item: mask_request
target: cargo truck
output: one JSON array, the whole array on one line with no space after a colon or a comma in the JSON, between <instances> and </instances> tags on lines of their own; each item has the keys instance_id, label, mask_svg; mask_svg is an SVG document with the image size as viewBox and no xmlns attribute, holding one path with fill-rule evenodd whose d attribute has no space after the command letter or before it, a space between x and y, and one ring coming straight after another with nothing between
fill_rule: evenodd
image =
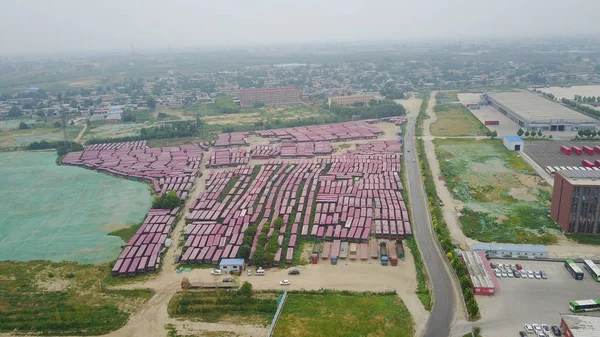
<instances>
[{"instance_id":1,"label":"cargo truck","mask_svg":"<svg viewBox=\"0 0 600 337\"><path fill-rule=\"evenodd\" d=\"M348 258L347 257L348 251L348 242L342 242L340 247L340 251L339 258L344 259Z\"/></svg>"},{"instance_id":2,"label":"cargo truck","mask_svg":"<svg viewBox=\"0 0 600 337\"><path fill-rule=\"evenodd\" d=\"M317 264L318 262L319 256L321 252L322 246L321 241L318 239L317 239L314 244L311 256L311 263L313 264Z\"/></svg>"},{"instance_id":3,"label":"cargo truck","mask_svg":"<svg viewBox=\"0 0 600 337\"><path fill-rule=\"evenodd\" d=\"M350 243L349 246L349 259L354 260L356 260L358 255L358 244L356 243Z\"/></svg>"},{"instance_id":4,"label":"cargo truck","mask_svg":"<svg viewBox=\"0 0 600 337\"><path fill-rule=\"evenodd\" d=\"M389 253L389 254L388 258L391 265L392 266L397 266L398 262L398 258L396 254L395 253L395 249L393 241L388 241L387 244L387 250Z\"/></svg>"},{"instance_id":5,"label":"cargo truck","mask_svg":"<svg viewBox=\"0 0 600 337\"><path fill-rule=\"evenodd\" d=\"M396 251L397 257L403 260L405 259L405 254L403 246L403 240L398 240L396 243Z\"/></svg>"},{"instance_id":6,"label":"cargo truck","mask_svg":"<svg viewBox=\"0 0 600 337\"><path fill-rule=\"evenodd\" d=\"M383 266L387 266L388 264L388 259L389 261L387 247L385 242L380 242L379 246L380 252L380 257L381 265Z\"/></svg>"}]
</instances>

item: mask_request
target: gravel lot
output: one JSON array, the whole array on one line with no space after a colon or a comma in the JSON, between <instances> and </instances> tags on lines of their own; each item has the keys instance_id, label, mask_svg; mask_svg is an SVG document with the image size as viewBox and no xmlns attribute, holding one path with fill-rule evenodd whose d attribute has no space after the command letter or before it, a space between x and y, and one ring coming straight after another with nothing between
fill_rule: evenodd
<instances>
[{"instance_id":1,"label":"gravel lot","mask_svg":"<svg viewBox=\"0 0 600 337\"><path fill-rule=\"evenodd\" d=\"M494 337L517 336L519 331L523 329L524 324L536 324L560 325L560 313L570 313L568 303L573 300L591 299L600 297L600 283L594 281L584 269L582 264L578 264L584 272L584 279L579 281L574 279L566 270L561 262L528 261L516 260L501 260L493 259L493 263L499 263L522 264L524 270L538 271L542 270L548 274L548 279L499 278L500 290L496 296L492 297L477 296L483 318L474 325L482 327L483 332L486 337ZM595 314L600 316L600 312L586 314Z\"/></svg>"}]
</instances>

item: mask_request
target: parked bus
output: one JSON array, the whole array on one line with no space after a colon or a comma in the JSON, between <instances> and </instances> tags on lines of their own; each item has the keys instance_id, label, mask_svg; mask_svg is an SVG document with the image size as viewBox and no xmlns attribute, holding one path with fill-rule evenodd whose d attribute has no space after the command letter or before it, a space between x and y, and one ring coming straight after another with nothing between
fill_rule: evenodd
<instances>
[{"instance_id":1,"label":"parked bus","mask_svg":"<svg viewBox=\"0 0 600 337\"><path fill-rule=\"evenodd\" d=\"M589 260L584 260L584 267L592 277L595 281L600 282L600 269L593 261Z\"/></svg>"},{"instance_id":2,"label":"parked bus","mask_svg":"<svg viewBox=\"0 0 600 337\"><path fill-rule=\"evenodd\" d=\"M554 175L555 174L555 170L550 166L547 166L546 168L546 172L551 175Z\"/></svg>"},{"instance_id":3,"label":"parked bus","mask_svg":"<svg viewBox=\"0 0 600 337\"><path fill-rule=\"evenodd\" d=\"M555 171L556 172L560 171L562 169L560 167L556 166L553 167L553 168Z\"/></svg>"},{"instance_id":4,"label":"parked bus","mask_svg":"<svg viewBox=\"0 0 600 337\"><path fill-rule=\"evenodd\" d=\"M560 170L565 171L563 170L567 170L567 168L563 166L562 167L561 165Z\"/></svg>"},{"instance_id":5,"label":"parked bus","mask_svg":"<svg viewBox=\"0 0 600 337\"><path fill-rule=\"evenodd\" d=\"M591 299L589 300L571 301L569 305L570 310L573 312L582 312L600 310L600 300L598 299Z\"/></svg>"},{"instance_id":6,"label":"parked bus","mask_svg":"<svg viewBox=\"0 0 600 337\"><path fill-rule=\"evenodd\" d=\"M573 260L566 260L564 264L565 268L567 269L576 280L582 280L584 275L582 271Z\"/></svg>"}]
</instances>

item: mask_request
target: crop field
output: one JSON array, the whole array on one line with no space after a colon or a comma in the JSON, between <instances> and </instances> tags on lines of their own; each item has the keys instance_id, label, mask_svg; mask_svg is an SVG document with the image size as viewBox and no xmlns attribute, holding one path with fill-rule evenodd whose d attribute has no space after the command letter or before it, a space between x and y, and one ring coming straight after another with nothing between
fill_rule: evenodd
<instances>
[{"instance_id":1,"label":"crop field","mask_svg":"<svg viewBox=\"0 0 600 337\"><path fill-rule=\"evenodd\" d=\"M449 189L455 198L466 206L459 219L464 233L471 238L485 242L549 244L556 242L560 229L548 216L552 191L517 154L504 148L501 140L437 139L434 142L442 173Z\"/></svg>"},{"instance_id":2,"label":"crop field","mask_svg":"<svg viewBox=\"0 0 600 337\"><path fill-rule=\"evenodd\" d=\"M280 294L276 292L256 292L248 296L243 296L237 292L221 290L217 291L194 291L180 292L174 295L170 301L168 307L168 312L171 317L182 318L207 322L215 322L224 321L249 324L254 324L266 326L271 322L277 308L277 299Z\"/></svg>"},{"instance_id":3,"label":"crop field","mask_svg":"<svg viewBox=\"0 0 600 337\"><path fill-rule=\"evenodd\" d=\"M221 114L217 111L210 109L210 107L203 111L199 111L202 118L207 124L223 125L232 124L246 124L253 125L256 123L266 123L276 127L279 122L298 119L302 120L311 118L316 119L333 116L333 114L326 109L301 104L292 106L278 107L265 107L258 109L243 109L240 113L232 114Z\"/></svg>"},{"instance_id":4,"label":"crop field","mask_svg":"<svg viewBox=\"0 0 600 337\"><path fill-rule=\"evenodd\" d=\"M140 130L144 127L146 127L146 125L142 123L125 123L123 124L94 124L86 130L84 136L84 140L95 139L117 138L122 137L137 136L140 134Z\"/></svg>"},{"instance_id":5,"label":"crop field","mask_svg":"<svg viewBox=\"0 0 600 337\"><path fill-rule=\"evenodd\" d=\"M118 255L123 242L119 237L106 235L110 232L141 222L151 204L151 196L146 184L117 178L104 174L68 166L59 166L55 164L56 156L55 152L14 152L2 154L0 158L0 236L0 260L16 260L20 261L41 260L60 261L64 260L95 264L111 261Z\"/></svg>"},{"instance_id":6,"label":"crop field","mask_svg":"<svg viewBox=\"0 0 600 337\"><path fill-rule=\"evenodd\" d=\"M383 336L406 337L414 335L414 325L410 314L400 298L394 293L363 293L325 291L312 293L289 293L282 313L277 324L274 335L276 337L328 337L339 336L350 337L373 336Z\"/></svg>"},{"instance_id":7,"label":"crop field","mask_svg":"<svg viewBox=\"0 0 600 337\"><path fill-rule=\"evenodd\" d=\"M25 147L34 142L45 140L48 141L58 141L63 139L63 133L62 128L57 128L52 125L52 120L44 121L40 120L38 121L30 119L15 119L13 120L6 120L0 121L0 150L4 148L12 148L16 147L21 148ZM68 127L69 137L72 139L76 137L83 127L80 126ZM31 129L20 129L19 124L22 120L29 125Z\"/></svg>"},{"instance_id":8,"label":"crop field","mask_svg":"<svg viewBox=\"0 0 600 337\"><path fill-rule=\"evenodd\" d=\"M125 324L129 316L129 312L122 310L123 306L132 309L141 305L152 296L153 292L147 289L129 290L106 290L98 288L98 282L108 275L108 266L81 265L74 263L50 263L38 261L26 262L18 262L0 261L0 333L56 335L101 335L117 329Z\"/></svg>"},{"instance_id":9,"label":"crop field","mask_svg":"<svg viewBox=\"0 0 600 337\"><path fill-rule=\"evenodd\" d=\"M444 137L472 136L483 136L488 129L467 109L461 104L447 104L439 105L439 104L434 107L437 117L437 121L431 125L431 133L433 136Z\"/></svg>"}]
</instances>

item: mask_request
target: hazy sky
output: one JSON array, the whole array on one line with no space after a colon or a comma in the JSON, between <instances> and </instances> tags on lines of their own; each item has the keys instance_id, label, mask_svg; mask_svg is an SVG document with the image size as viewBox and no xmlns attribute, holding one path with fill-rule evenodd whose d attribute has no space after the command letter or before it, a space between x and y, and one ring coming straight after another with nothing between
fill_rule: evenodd
<instances>
[{"instance_id":1,"label":"hazy sky","mask_svg":"<svg viewBox=\"0 0 600 337\"><path fill-rule=\"evenodd\" d=\"M0 54L128 49L131 41L138 48L166 48L170 42L174 49L194 46L336 41L395 40L412 40L416 38L440 38L453 39L488 36L492 37L543 36L583 34L591 35L600 33L597 16L600 11L600 0L322 0L104 0L0 0Z\"/></svg>"}]
</instances>

